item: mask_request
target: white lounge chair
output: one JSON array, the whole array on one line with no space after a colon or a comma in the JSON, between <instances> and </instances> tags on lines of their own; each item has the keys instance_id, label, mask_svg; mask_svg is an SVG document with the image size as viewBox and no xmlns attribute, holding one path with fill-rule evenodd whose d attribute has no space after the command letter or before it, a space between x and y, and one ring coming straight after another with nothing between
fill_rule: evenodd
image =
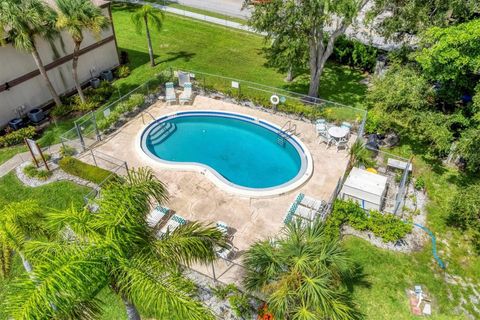
<instances>
[{"instance_id":1,"label":"white lounge chair","mask_svg":"<svg viewBox=\"0 0 480 320\"><path fill-rule=\"evenodd\" d=\"M174 88L174 84L172 82L168 82L165 84L166 90L166 94L165 99L167 104L176 103L177 101L177 100Z\"/></svg>"},{"instance_id":2,"label":"white lounge chair","mask_svg":"<svg viewBox=\"0 0 480 320\"><path fill-rule=\"evenodd\" d=\"M160 206L158 206L152 210L148 215L146 219L148 225L153 228L157 225L164 216L169 212L169 208Z\"/></svg>"},{"instance_id":3,"label":"white lounge chair","mask_svg":"<svg viewBox=\"0 0 480 320\"><path fill-rule=\"evenodd\" d=\"M186 220L182 217L176 214L171 217L171 218L162 228L159 232L159 233L164 234L168 232L170 233L177 229L180 226L186 224Z\"/></svg>"},{"instance_id":4,"label":"white lounge chair","mask_svg":"<svg viewBox=\"0 0 480 320\"><path fill-rule=\"evenodd\" d=\"M225 222L219 221L216 224L217 229L218 229L223 233L226 235L227 233L228 235L228 226Z\"/></svg>"},{"instance_id":5,"label":"white lounge chair","mask_svg":"<svg viewBox=\"0 0 480 320\"><path fill-rule=\"evenodd\" d=\"M191 102L192 94L192 84L190 83L185 83L183 92L180 94L179 99L180 104L182 105L188 102Z\"/></svg>"},{"instance_id":6,"label":"white lounge chair","mask_svg":"<svg viewBox=\"0 0 480 320\"><path fill-rule=\"evenodd\" d=\"M310 208L316 212L318 212L322 210L326 204L324 201L318 200L308 196L305 196L300 203L300 205Z\"/></svg>"}]
</instances>

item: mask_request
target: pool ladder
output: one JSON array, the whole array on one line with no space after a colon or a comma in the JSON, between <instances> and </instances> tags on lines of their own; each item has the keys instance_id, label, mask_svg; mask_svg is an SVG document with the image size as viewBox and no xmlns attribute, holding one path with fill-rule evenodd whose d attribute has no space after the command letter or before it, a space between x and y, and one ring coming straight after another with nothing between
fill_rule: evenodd
<instances>
[{"instance_id":1,"label":"pool ladder","mask_svg":"<svg viewBox=\"0 0 480 320\"><path fill-rule=\"evenodd\" d=\"M296 124L292 123L289 119L281 128L279 132L278 130L277 137L277 144L281 145L282 147L285 146L286 138L290 137L292 135L297 135L297 128Z\"/></svg>"}]
</instances>

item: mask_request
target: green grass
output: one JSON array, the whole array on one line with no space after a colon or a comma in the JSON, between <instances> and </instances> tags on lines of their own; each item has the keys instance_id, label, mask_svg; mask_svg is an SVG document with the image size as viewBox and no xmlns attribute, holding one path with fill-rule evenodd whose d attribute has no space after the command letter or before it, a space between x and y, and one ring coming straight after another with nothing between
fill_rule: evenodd
<instances>
[{"instance_id":1,"label":"green grass","mask_svg":"<svg viewBox=\"0 0 480 320\"><path fill-rule=\"evenodd\" d=\"M60 160L59 165L61 169L68 173L79 177L86 180L99 184L105 180L112 175L112 172L83 162L75 158L67 156Z\"/></svg>"},{"instance_id":2,"label":"green grass","mask_svg":"<svg viewBox=\"0 0 480 320\"><path fill-rule=\"evenodd\" d=\"M308 75L299 76L292 84L284 82L285 75L265 66L265 60L261 52L264 42L263 37L250 33L190 19L170 14L166 14L163 27L160 31L152 30L152 40L157 65L152 68L149 63L146 35L136 33L130 18L133 10L131 6L119 5L113 5L112 12L119 49L128 52L132 71L131 75L127 78L116 81L114 85L124 93L153 78L155 74L170 66L220 75L259 83L302 93L306 93L308 89ZM353 69L329 62L321 81L320 96L326 99L362 108L363 97L367 87L359 82L364 79L363 74Z\"/></svg>"}]
</instances>

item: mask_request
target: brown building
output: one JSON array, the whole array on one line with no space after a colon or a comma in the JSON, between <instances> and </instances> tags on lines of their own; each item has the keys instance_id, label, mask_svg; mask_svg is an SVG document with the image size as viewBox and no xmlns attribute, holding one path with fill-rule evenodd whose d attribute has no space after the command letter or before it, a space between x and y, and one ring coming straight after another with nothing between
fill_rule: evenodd
<instances>
[{"instance_id":1,"label":"brown building","mask_svg":"<svg viewBox=\"0 0 480 320\"><path fill-rule=\"evenodd\" d=\"M9 44L0 47L0 126L4 126L10 120L18 116L22 110L27 111L33 108L45 106L53 101L42 77L39 72L31 54L17 50ZM112 24L108 29L103 31L99 39L94 37L89 32L85 31L78 64L78 75L81 82L87 82L93 77L99 76L101 71L113 69L119 65L118 49ZM72 77L72 64L73 42L68 33L62 32L58 38L51 42L40 38L36 41L38 50L50 79L58 94L60 95L74 91L75 87ZM105 15L111 18L110 2L102 0L92 0L94 4L100 7ZM55 0L43 0L54 8Z\"/></svg>"}]
</instances>

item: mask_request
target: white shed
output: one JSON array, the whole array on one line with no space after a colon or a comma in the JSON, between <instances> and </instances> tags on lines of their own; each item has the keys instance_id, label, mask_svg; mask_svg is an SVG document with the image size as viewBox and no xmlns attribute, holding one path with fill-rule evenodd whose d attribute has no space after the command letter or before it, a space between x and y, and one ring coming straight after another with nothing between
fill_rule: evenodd
<instances>
[{"instance_id":1,"label":"white shed","mask_svg":"<svg viewBox=\"0 0 480 320\"><path fill-rule=\"evenodd\" d=\"M346 200L350 199L355 201L363 208L369 210L380 210L385 194L387 187L387 177L354 167L351 171L346 180L339 195L340 199Z\"/></svg>"}]
</instances>

